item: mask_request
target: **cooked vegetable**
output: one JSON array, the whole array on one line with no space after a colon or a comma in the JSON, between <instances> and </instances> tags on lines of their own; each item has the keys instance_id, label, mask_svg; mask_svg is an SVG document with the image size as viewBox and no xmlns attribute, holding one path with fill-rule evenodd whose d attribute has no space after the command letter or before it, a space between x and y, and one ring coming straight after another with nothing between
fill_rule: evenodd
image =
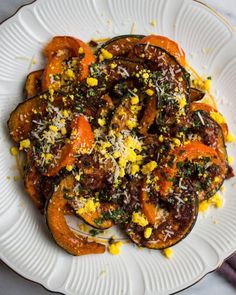
<instances>
[{"instance_id":1,"label":"cooked vegetable","mask_svg":"<svg viewBox=\"0 0 236 295\"><path fill-rule=\"evenodd\" d=\"M44 70L36 70L38 71L34 71L28 74L28 76L27 76L24 88L24 95L25 99L27 99L37 95L41 93L42 91L41 83L42 75Z\"/></svg>"},{"instance_id":2,"label":"cooked vegetable","mask_svg":"<svg viewBox=\"0 0 236 295\"><path fill-rule=\"evenodd\" d=\"M155 210L156 214L155 223L148 223L143 227L138 227L136 223L131 220L127 226L126 231L131 239L138 245L153 249L163 249L172 246L180 241L188 235L193 227L196 221L198 210L198 202L192 189L191 193L186 193L179 198L174 195L169 197L162 203L162 207L156 206ZM146 236L147 228L151 232L150 236Z\"/></svg>"},{"instance_id":3,"label":"cooked vegetable","mask_svg":"<svg viewBox=\"0 0 236 295\"><path fill-rule=\"evenodd\" d=\"M71 130L72 130L71 134L70 139L58 152L56 159L48 168L45 173L48 176L55 176L60 170L68 165L73 165L76 159L75 155L80 153L84 153L88 152L88 150L92 148L94 142L94 138L92 130L90 125L84 116L80 115L75 117L72 122Z\"/></svg>"},{"instance_id":4,"label":"cooked vegetable","mask_svg":"<svg viewBox=\"0 0 236 295\"><path fill-rule=\"evenodd\" d=\"M211 115L205 112L206 111L199 110L194 112L193 111L191 118L192 122L192 126L191 130L193 133L198 135L203 143L215 149L223 161L227 162L227 155L224 138L222 130L220 125L209 116Z\"/></svg>"},{"instance_id":5,"label":"cooked vegetable","mask_svg":"<svg viewBox=\"0 0 236 295\"><path fill-rule=\"evenodd\" d=\"M205 95L205 93L198 89L194 88L191 87L190 90L190 101L193 102L201 100Z\"/></svg>"},{"instance_id":6,"label":"cooked vegetable","mask_svg":"<svg viewBox=\"0 0 236 295\"><path fill-rule=\"evenodd\" d=\"M10 115L8 122L8 126L10 134L13 140L17 142L21 141L28 137L33 125L33 120L37 118L38 116L42 116L46 112L47 104L50 103L55 106L60 105L62 101L61 95L54 94L53 101L50 101L50 96L46 93L44 94L35 96L19 104L16 108Z\"/></svg>"},{"instance_id":7,"label":"cooked vegetable","mask_svg":"<svg viewBox=\"0 0 236 295\"><path fill-rule=\"evenodd\" d=\"M175 57L178 62L183 66L185 66L186 63L185 58L185 54L183 50L179 45L178 43L164 36L158 35L149 35L140 40L139 44L146 44L146 46L153 45L161 48L165 50Z\"/></svg>"},{"instance_id":8,"label":"cooked vegetable","mask_svg":"<svg viewBox=\"0 0 236 295\"><path fill-rule=\"evenodd\" d=\"M191 103L190 108L190 110L195 111L199 111L201 110L207 112L213 120L215 120L220 126L223 132L224 137L225 141L227 137L229 132L228 130L228 126L222 114L217 110L211 106L204 103Z\"/></svg>"},{"instance_id":9,"label":"cooked vegetable","mask_svg":"<svg viewBox=\"0 0 236 295\"><path fill-rule=\"evenodd\" d=\"M74 176L68 176L62 180L57 188L50 198L46 207L46 217L48 226L51 233L56 243L66 251L71 254L76 256L90 254L95 254L104 253L105 249L105 245L92 241L88 241L88 239L82 236L77 233L76 234L71 230L67 224L65 219L63 210L67 204L67 201L64 197L64 191L69 190L74 187L75 181Z\"/></svg>"},{"instance_id":10,"label":"cooked vegetable","mask_svg":"<svg viewBox=\"0 0 236 295\"><path fill-rule=\"evenodd\" d=\"M102 230L107 229L113 226L113 224L112 220L108 219L109 220L103 219L103 215L110 211L112 209L115 207L107 203L100 203L97 209L98 210L93 213L77 213L85 222L89 224L89 225Z\"/></svg>"},{"instance_id":11,"label":"cooked vegetable","mask_svg":"<svg viewBox=\"0 0 236 295\"><path fill-rule=\"evenodd\" d=\"M144 37L143 35L121 35L123 36L118 36L113 38L102 44L102 45L98 50L96 54L97 54L98 58L100 61L106 59L106 52L107 52L111 54L107 56L109 57L126 56L132 51L132 50L134 46L138 41Z\"/></svg>"},{"instance_id":12,"label":"cooked vegetable","mask_svg":"<svg viewBox=\"0 0 236 295\"><path fill-rule=\"evenodd\" d=\"M40 192L38 186L39 186L40 178L40 174L37 170L35 166L30 166L29 168L28 166L24 177L24 185L27 192L29 196L35 204L38 209L42 210L44 207L45 201L43 196Z\"/></svg>"},{"instance_id":13,"label":"cooked vegetable","mask_svg":"<svg viewBox=\"0 0 236 295\"><path fill-rule=\"evenodd\" d=\"M50 88L56 90L60 89L62 82L62 75L63 75L65 71L65 67L64 63L66 59L70 57L70 53L66 50L62 50L60 55L55 55L50 58L42 76L42 91L46 91Z\"/></svg>"},{"instance_id":14,"label":"cooked vegetable","mask_svg":"<svg viewBox=\"0 0 236 295\"><path fill-rule=\"evenodd\" d=\"M66 222L64 214L73 214L95 228L89 233L95 235L99 232L116 225L125 231L132 241L138 245L152 249L167 249L187 236L190 232L204 203L199 208L198 203L203 201L209 203L211 199L217 199L214 195L220 188L224 180L233 176L233 170L229 164L224 138L229 137L227 124L222 115L213 107L201 102L204 96L203 87L209 93L210 79L204 83L192 78L185 68L185 53L175 41L163 36L124 35L113 38L100 46L94 41L87 44L80 40L69 36L54 37L43 51L48 61L41 80L42 72L33 72L28 76L26 84L27 100L21 104L11 113L8 125L11 137L17 143L13 155L22 150L27 152L27 163L25 171L25 187L30 197L38 208L42 209L45 204L45 213L49 229L58 245L73 255L80 255L92 253L104 253L105 245L86 239L84 235L78 235L70 229ZM117 249L109 247L111 253L118 253ZM190 80L196 88L190 87ZM190 72L197 77L195 71Z\"/></svg>"},{"instance_id":15,"label":"cooked vegetable","mask_svg":"<svg viewBox=\"0 0 236 295\"><path fill-rule=\"evenodd\" d=\"M192 141L170 152L168 156L164 158L161 164L161 170L156 172L159 179L160 193L162 197L168 196L172 189L182 180L188 178L198 196L199 200L205 199L211 197L221 186L225 178L227 171L227 167L226 162L222 160L216 150L200 142Z\"/></svg>"},{"instance_id":16,"label":"cooked vegetable","mask_svg":"<svg viewBox=\"0 0 236 295\"><path fill-rule=\"evenodd\" d=\"M147 132L148 130L155 120L157 112L156 105L157 107L157 98L158 97L154 96L150 98L149 98L146 105L145 109L144 114L140 123L140 128L139 132L142 134L147 134Z\"/></svg>"},{"instance_id":17,"label":"cooked vegetable","mask_svg":"<svg viewBox=\"0 0 236 295\"><path fill-rule=\"evenodd\" d=\"M123 58L118 58L110 60L105 61L97 64L92 65L91 69L90 69L92 81L96 81L96 85L92 86L88 84L89 80L87 81L88 86L94 87L93 88L96 92L96 96L100 96L106 93L118 82L121 80L128 80L131 78L135 78L135 73L143 70L144 66L137 62L121 57ZM90 91L90 87L85 90Z\"/></svg>"},{"instance_id":18,"label":"cooked vegetable","mask_svg":"<svg viewBox=\"0 0 236 295\"><path fill-rule=\"evenodd\" d=\"M134 48L134 52L135 56L140 57L144 61L145 65L151 72L149 73L142 73L142 77L144 77L144 83L148 84L149 87L155 87L158 95L157 105L158 109L157 116L157 124L173 124L177 122L179 118L185 116L189 106L189 93L190 89L189 84L189 76L185 69L181 67L175 58L161 48L151 45L148 46L144 44L137 44Z\"/></svg>"},{"instance_id":19,"label":"cooked vegetable","mask_svg":"<svg viewBox=\"0 0 236 295\"><path fill-rule=\"evenodd\" d=\"M34 112L44 112L46 106L44 102L40 97L41 96L38 96L31 98L19 104L13 112L12 112L8 121L8 126L10 134L12 138L15 142L18 142L28 137L29 132L31 131L33 118L36 116Z\"/></svg>"},{"instance_id":20,"label":"cooked vegetable","mask_svg":"<svg viewBox=\"0 0 236 295\"><path fill-rule=\"evenodd\" d=\"M115 205L107 203L97 202L92 198L88 198L85 202L83 207L80 208L75 211L78 216L80 217L87 223L91 226L95 228L100 229L102 230L107 229L113 226L113 223L111 219L104 219L103 216L115 209ZM78 205L78 203L75 198L75 200L70 201L72 202L72 208L73 206L76 210L76 206ZM87 206L85 205L88 204Z\"/></svg>"},{"instance_id":21,"label":"cooked vegetable","mask_svg":"<svg viewBox=\"0 0 236 295\"><path fill-rule=\"evenodd\" d=\"M132 117L132 113L130 109L131 105L129 100L128 99L124 99L124 100L116 109L112 118L110 126L111 126L111 129L117 131L115 132L120 132L124 130L124 129L128 129L127 124L127 123Z\"/></svg>"},{"instance_id":22,"label":"cooked vegetable","mask_svg":"<svg viewBox=\"0 0 236 295\"><path fill-rule=\"evenodd\" d=\"M158 209L156 205L150 202L150 200L147 191L146 183L147 179L145 178L143 182L143 185L141 189L140 196L140 202L142 210L144 214L148 221L151 225L155 225L157 219Z\"/></svg>"},{"instance_id":23,"label":"cooked vegetable","mask_svg":"<svg viewBox=\"0 0 236 295\"><path fill-rule=\"evenodd\" d=\"M87 44L80 40L76 38L68 36L57 36L52 39L45 48L44 51L45 56L49 59L56 54L61 50L69 50L72 56L77 56L81 55L80 65L81 64L80 80L82 80L86 78L88 74L89 70L89 65L95 61L95 58L90 48Z\"/></svg>"}]
</instances>

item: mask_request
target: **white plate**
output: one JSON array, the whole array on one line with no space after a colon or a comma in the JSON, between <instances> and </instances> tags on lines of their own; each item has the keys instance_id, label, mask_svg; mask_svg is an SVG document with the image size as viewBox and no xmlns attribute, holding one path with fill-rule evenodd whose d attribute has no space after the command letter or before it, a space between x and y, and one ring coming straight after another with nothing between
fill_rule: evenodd
<instances>
[{"instance_id":1,"label":"white plate","mask_svg":"<svg viewBox=\"0 0 236 295\"><path fill-rule=\"evenodd\" d=\"M211 75L213 79L213 87L221 110L229 121L231 131L236 133L236 123L234 117L236 110L236 37L235 32L225 21L209 8L199 2L183 0L43 0L38 0L32 4L24 7L14 16L0 26L0 129L0 177L1 181L0 192L0 258L21 275L42 284L49 289L67 294L88 295L118 295L169 294L187 287L197 281L207 273L217 268L224 260L236 250L236 203L234 182L235 178L225 182L225 203L222 209L209 211L206 217L200 217L190 235L174 247L174 257L170 260L165 259L159 251L139 250L130 244L123 246L121 255L116 257L109 254L73 257L57 247L49 234L43 219L25 195L22 183L13 181L13 176L17 175L14 158L9 154L9 149L12 144L7 133L6 122L11 111L22 99L22 86L28 71L43 67L42 49L44 45L52 36L65 34L79 37L84 40L88 40L92 37L111 37L115 35L129 33L133 24L138 34L148 34L153 32L165 35L178 41L186 52L189 62L202 74ZM228 150L230 155L235 154L235 145L231 145ZM157 27L152 27L149 22L153 20L157 20ZM38 62L32 65L33 59ZM216 219L219 224L213 224Z\"/></svg>"}]
</instances>

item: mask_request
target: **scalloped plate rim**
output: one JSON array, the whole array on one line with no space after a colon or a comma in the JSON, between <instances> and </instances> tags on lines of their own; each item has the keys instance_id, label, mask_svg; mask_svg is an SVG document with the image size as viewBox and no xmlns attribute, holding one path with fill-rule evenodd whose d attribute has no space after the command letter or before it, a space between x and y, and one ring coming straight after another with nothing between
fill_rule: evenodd
<instances>
[{"instance_id":1,"label":"scalloped plate rim","mask_svg":"<svg viewBox=\"0 0 236 295\"><path fill-rule=\"evenodd\" d=\"M44 282L40 280L35 280L26 274L25 274L19 270L15 269L14 265L9 261L8 261L7 257L0 257L0 258L4 264L8 266L10 269L21 277L31 282L38 284L44 288L46 290L52 293L59 293L63 295L62 291L60 287L58 290L53 290L46 286L45 282ZM225 258L220 258L219 256L219 261L217 262L215 266L214 266L209 269L206 268L204 271L204 274L199 277L197 277L195 281L191 282L187 287L183 288L172 293L169 295L176 294L189 288L196 284L206 276L211 273L217 270L224 262L226 260L235 254L236 254L236 247L235 245L235 250L229 251ZM200 0L189 0L189 1L198 3L203 6L214 14L235 36L236 34L236 27L235 27L222 15L209 5L205 3ZM32 2L22 5L11 15L0 23L0 25L6 25L12 21L17 17L18 13L24 9L26 7L33 7L38 0L33 0Z\"/></svg>"}]
</instances>

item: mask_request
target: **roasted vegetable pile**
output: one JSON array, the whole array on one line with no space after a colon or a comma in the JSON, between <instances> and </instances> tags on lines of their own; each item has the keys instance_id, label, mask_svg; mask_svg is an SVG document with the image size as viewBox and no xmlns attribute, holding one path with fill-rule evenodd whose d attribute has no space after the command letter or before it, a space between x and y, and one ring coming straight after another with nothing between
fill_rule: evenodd
<instances>
[{"instance_id":1,"label":"roasted vegetable pile","mask_svg":"<svg viewBox=\"0 0 236 295\"><path fill-rule=\"evenodd\" d=\"M26 191L37 207L44 211L49 229L56 242L69 253L76 255L105 252L104 245L75 234L67 225L64 214L74 214L95 228L104 230L116 225L122 228L133 242L140 246L156 249L163 249L174 245L189 234L197 218L199 202L209 199L218 191L225 179L234 175L228 163L225 140L228 135L227 125L222 116L215 108L204 102L204 91L193 86L192 78L187 70L184 52L177 43L163 36L126 35L116 37L104 43L98 44L92 40L89 44L70 36L54 37L44 50L47 63L45 69L30 73L27 78L24 91L25 99L11 114L8 123L10 134L13 140L26 154L26 161L24 169L24 180Z\"/></svg>"}]
</instances>

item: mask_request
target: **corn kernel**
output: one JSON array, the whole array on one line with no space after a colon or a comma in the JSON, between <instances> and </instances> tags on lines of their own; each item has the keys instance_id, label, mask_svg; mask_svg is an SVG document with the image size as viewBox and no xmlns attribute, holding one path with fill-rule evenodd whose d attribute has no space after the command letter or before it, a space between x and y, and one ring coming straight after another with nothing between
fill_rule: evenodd
<instances>
[{"instance_id":1,"label":"corn kernel","mask_svg":"<svg viewBox=\"0 0 236 295\"><path fill-rule=\"evenodd\" d=\"M113 244L109 245L108 250L110 254L114 255L118 255L120 254L120 250L122 249L120 249L123 243L120 241L119 242L111 243Z\"/></svg>"},{"instance_id":2,"label":"corn kernel","mask_svg":"<svg viewBox=\"0 0 236 295\"><path fill-rule=\"evenodd\" d=\"M157 167L157 163L154 161L150 161L149 163L145 164L142 168L142 173L145 175L151 172Z\"/></svg>"},{"instance_id":3,"label":"corn kernel","mask_svg":"<svg viewBox=\"0 0 236 295\"><path fill-rule=\"evenodd\" d=\"M48 154L45 154L45 158L46 162L50 161L53 157L54 156L50 153L46 153Z\"/></svg>"},{"instance_id":4,"label":"corn kernel","mask_svg":"<svg viewBox=\"0 0 236 295\"><path fill-rule=\"evenodd\" d=\"M84 52L84 51L83 47L80 47L78 51L79 54L83 54Z\"/></svg>"},{"instance_id":5,"label":"corn kernel","mask_svg":"<svg viewBox=\"0 0 236 295\"><path fill-rule=\"evenodd\" d=\"M182 109L186 106L187 102L185 97L184 96L180 98L182 99L179 100L179 105L180 109Z\"/></svg>"},{"instance_id":6,"label":"corn kernel","mask_svg":"<svg viewBox=\"0 0 236 295\"><path fill-rule=\"evenodd\" d=\"M75 77L75 72L74 74L73 70L69 69L67 69L65 73L66 77L70 79L74 79Z\"/></svg>"},{"instance_id":7,"label":"corn kernel","mask_svg":"<svg viewBox=\"0 0 236 295\"><path fill-rule=\"evenodd\" d=\"M73 165L67 165L66 168L66 170L70 172L71 171L73 170Z\"/></svg>"},{"instance_id":8,"label":"corn kernel","mask_svg":"<svg viewBox=\"0 0 236 295\"><path fill-rule=\"evenodd\" d=\"M213 196L208 200L209 204L211 204L215 206L217 208L221 208L223 205L223 201L222 197L218 194L216 194Z\"/></svg>"},{"instance_id":9,"label":"corn kernel","mask_svg":"<svg viewBox=\"0 0 236 295\"><path fill-rule=\"evenodd\" d=\"M136 159L138 162L143 160L143 156L141 155L137 155Z\"/></svg>"},{"instance_id":10,"label":"corn kernel","mask_svg":"<svg viewBox=\"0 0 236 295\"><path fill-rule=\"evenodd\" d=\"M173 255L173 250L171 248L167 248L163 250L163 252L166 258L171 259Z\"/></svg>"},{"instance_id":11,"label":"corn kernel","mask_svg":"<svg viewBox=\"0 0 236 295\"><path fill-rule=\"evenodd\" d=\"M217 177L214 178L214 182L216 183L219 183L221 181L220 177L215 176Z\"/></svg>"},{"instance_id":12,"label":"corn kernel","mask_svg":"<svg viewBox=\"0 0 236 295\"><path fill-rule=\"evenodd\" d=\"M104 61L104 58L102 54L99 54L99 60L100 62Z\"/></svg>"},{"instance_id":13,"label":"corn kernel","mask_svg":"<svg viewBox=\"0 0 236 295\"><path fill-rule=\"evenodd\" d=\"M13 147L10 149L10 153L14 156L16 156L18 153L18 148L17 147Z\"/></svg>"},{"instance_id":14,"label":"corn kernel","mask_svg":"<svg viewBox=\"0 0 236 295\"><path fill-rule=\"evenodd\" d=\"M51 131L56 132L58 131L58 127L54 125L50 125L49 128Z\"/></svg>"},{"instance_id":15,"label":"corn kernel","mask_svg":"<svg viewBox=\"0 0 236 295\"><path fill-rule=\"evenodd\" d=\"M150 238L150 237L152 233L152 228L151 227L147 227L144 231L144 236L146 239Z\"/></svg>"},{"instance_id":16,"label":"corn kernel","mask_svg":"<svg viewBox=\"0 0 236 295\"><path fill-rule=\"evenodd\" d=\"M148 221L144 215L139 212L134 212L132 215L132 222L137 224L143 227L147 225L148 223Z\"/></svg>"},{"instance_id":17,"label":"corn kernel","mask_svg":"<svg viewBox=\"0 0 236 295\"><path fill-rule=\"evenodd\" d=\"M125 170L126 169L122 168L121 167L119 175L122 179L125 175Z\"/></svg>"},{"instance_id":18,"label":"corn kernel","mask_svg":"<svg viewBox=\"0 0 236 295\"><path fill-rule=\"evenodd\" d=\"M145 92L148 96L152 96L154 93L155 92L151 89L147 89Z\"/></svg>"},{"instance_id":19,"label":"corn kernel","mask_svg":"<svg viewBox=\"0 0 236 295\"><path fill-rule=\"evenodd\" d=\"M54 92L54 89L51 87L49 87L49 90L48 88L50 96L53 96ZM49 98L51 99L53 98ZM52 101L53 101L54 100L52 100Z\"/></svg>"},{"instance_id":20,"label":"corn kernel","mask_svg":"<svg viewBox=\"0 0 236 295\"><path fill-rule=\"evenodd\" d=\"M142 78L144 79L148 79L149 78L149 74L147 73L143 73Z\"/></svg>"},{"instance_id":21,"label":"corn kernel","mask_svg":"<svg viewBox=\"0 0 236 295\"><path fill-rule=\"evenodd\" d=\"M112 144L108 141L107 141L103 143L101 147L102 149L106 149L112 146Z\"/></svg>"},{"instance_id":22,"label":"corn kernel","mask_svg":"<svg viewBox=\"0 0 236 295\"><path fill-rule=\"evenodd\" d=\"M120 157L119 160L119 165L121 168L125 168L127 163L127 161L124 157Z\"/></svg>"},{"instance_id":23,"label":"corn kernel","mask_svg":"<svg viewBox=\"0 0 236 295\"><path fill-rule=\"evenodd\" d=\"M64 127L62 127L61 130L61 134L64 135L67 133L67 129Z\"/></svg>"},{"instance_id":24,"label":"corn kernel","mask_svg":"<svg viewBox=\"0 0 236 295\"><path fill-rule=\"evenodd\" d=\"M76 174L75 177L76 180L79 181L80 181L81 175L80 174Z\"/></svg>"},{"instance_id":25,"label":"corn kernel","mask_svg":"<svg viewBox=\"0 0 236 295\"><path fill-rule=\"evenodd\" d=\"M174 137L173 141L176 146L180 146L181 145L181 141L179 139L175 138Z\"/></svg>"},{"instance_id":26,"label":"corn kernel","mask_svg":"<svg viewBox=\"0 0 236 295\"><path fill-rule=\"evenodd\" d=\"M136 127L137 127L137 122L130 120L129 119L126 123L126 126L131 130Z\"/></svg>"},{"instance_id":27,"label":"corn kernel","mask_svg":"<svg viewBox=\"0 0 236 295\"><path fill-rule=\"evenodd\" d=\"M104 59L112 59L113 58L113 54L108 51L105 49L101 49L102 57L103 55Z\"/></svg>"},{"instance_id":28,"label":"corn kernel","mask_svg":"<svg viewBox=\"0 0 236 295\"><path fill-rule=\"evenodd\" d=\"M131 167L131 175L135 175L138 171L139 173L140 167L139 169L139 165L135 164L132 164Z\"/></svg>"},{"instance_id":29,"label":"corn kernel","mask_svg":"<svg viewBox=\"0 0 236 295\"><path fill-rule=\"evenodd\" d=\"M156 27L157 25L157 24L156 20L151 20L150 23L151 26Z\"/></svg>"},{"instance_id":30,"label":"corn kernel","mask_svg":"<svg viewBox=\"0 0 236 295\"><path fill-rule=\"evenodd\" d=\"M89 76L86 80L87 84L92 87L99 85L98 84L98 79L90 77Z\"/></svg>"},{"instance_id":31,"label":"corn kernel","mask_svg":"<svg viewBox=\"0 0 236 295\"><path fill-rule=\"evenodd\" d=\"M25 148L26 149L30 147L30 140L28 139L24 139L26 140L22 140L20 143L20 146L19 150L23 150Z\"/></svg>"},{"instance_id":32,"label":"corn kernel","mask_svg":"<svg viewBox=\"0 0 236 295\"><path fill-rule=\"evenodd\" d=\"M139 103L139 99L138 96L133 96L135 97L131 97L131 104L134 105L138 104Z\"/></svg>"},{"instance_id":33,"label":"corn kernel","mask_svg":"<svg viewBox=\"0 0 236 295\"><path fill-rule=\"evenodd\" d=\"M128 149L127 156L128 157L126 157L128 161L132 162L136 162L137 158L137 155L133 149Z\"/></svg>"},{"instance_id":34,"label":"corn kernel","mask_svg":"<svg viewBox=\"0 0 236 295\"><path fill-rule=\"evenodd\" d=\"M112 70L113 69L117 67L118 66L114 63L113 62L110 66Z\"/></svg>"},{"instance_id":35,"label":"corn kernel","mask_svg":"<svg viewBox=\"0 0 236 295\"><path fill-rule=\"evenodd\" d=\"M63 110L63 115L66 119L69 115L69 112L67 110Z\"/></svg>"},{"instance_id":36,"label":"corn kernel","mask_svg":"<svg viewBox=\"0 0 236 295\"><path fill-rule=\"evenodd\" d=\"M106 122L107 121L103 118L99 118L98 120L98 124L102 127L105 126Z\"/></svg>"},{"instance_id":37,"label":"corn kernel","mask_svg":"<svg viewBox=\"0 0 236 295\"><path fill-rule=\"evenodd\" d=\"M164 141L164 138L162 134L161 134L158 139L161 143L162 142Z\"/></svg>"},{"instance_id":38,"label":"corn kernel","mask_svg":"<svg viewBox=\"0 0 236 295\"><path fill-rule=\"evenodd\" d=\"M76 213L80 215L80 214L89 213L94 213L99 205L99 202L94 202L93 199L88 199L81 208L77 209Z\"/></svg>"},{"instance_id":39,"label":"corn kernel","mask_svg":"<svg viewBox=\"0 0 236 295\"><path fill-rule=\"evenodd\" d=\"M208 210L209 205L207 201L208 200L206 200L202 201L199 205L199 212L204 212Z\"/></svg>"},{"instance_id":40,"label":"corn kernel","mask_svg":"<svg viewBox=\"0 0 236 295\"><path fill-rule=\"evenodd\" d=\"M236 141L235 136L231 133L230 132L227 136L226 141L230 143L235 143Z\"/></svg>"}]
</instances>

